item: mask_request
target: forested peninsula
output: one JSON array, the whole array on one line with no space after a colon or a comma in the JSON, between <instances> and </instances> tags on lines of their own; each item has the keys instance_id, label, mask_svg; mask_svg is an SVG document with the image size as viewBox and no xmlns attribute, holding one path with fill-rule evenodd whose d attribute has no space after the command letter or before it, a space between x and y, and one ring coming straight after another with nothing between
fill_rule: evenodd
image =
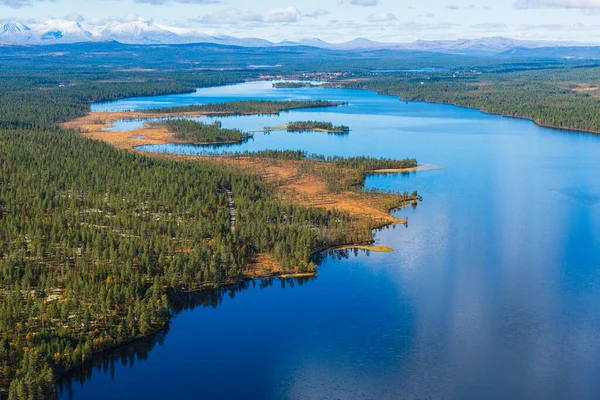
<instances>
[{"instance_id":1,"label":"forested peninsula","mask_svg":"<svg viewBox=\"0 0 600 400\"><path fill-rule=\"evenodd\" d=\"M158 108L144 110L141 112L152 114L194 113L201 113L207 115L254 115L258 114L269 115L278 114L282 112L298 109L303 109L333 107L345 105L347 103L322 100L302 100L280 101L258 100L250 100L246 101L238 101L223 103L216 103L200 105L178 106L174 107Z\"/></svg>"},{"instance_id":2,"label":"forested peninsula","mask_svg":"<svg viewBox=\"0 0 600 400\"><path fill-rule=\"evenodd\" d=\"M120 150L101 140L91 140L83 130L62 128L59 124L88 115L90 101L189 90L176 80L162 82L164 86L125 82L97 83L81 76L76 85L65 87L52 82L50 75L39 79L15 79L0 87L0 286L1 356L0 383L11 399L53 397L56 379L101 351L155 333L170 321L170 307L178 302L187 291L223 285L257 277L313 272L312 254L323 249L350 244L370 244L374 227L401 222L388 214L388 210L418 201L417 193L364 193L359 184L366 170L380 164L358 160L321 160L315 168L304 165L311 160L285 160L263 155L210 158L148 156L139 152ZM309 104L315 107L340 105L332 102L295 102L285 105L260 102L234 105L239 112L269 113ZM328 185L333 170L339 167L349 174L345 187ZM295 189L291 178L310 181L321 189L320 194ZM234 195L237 214L235 230L231 230L228 193ZM204 85L226 83L228 78L208 75ZM223 105L202 106L204 112L222 112ZM350 213L359 203L365 206L366 214Z\"/></svg>"}]
</instances>

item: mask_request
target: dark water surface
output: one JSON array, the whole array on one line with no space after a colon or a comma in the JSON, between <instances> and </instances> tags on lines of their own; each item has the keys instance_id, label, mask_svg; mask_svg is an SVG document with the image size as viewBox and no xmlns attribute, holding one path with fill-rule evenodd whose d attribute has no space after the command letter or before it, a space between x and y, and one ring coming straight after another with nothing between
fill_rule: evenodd
<instances>
[{"instance_id":1,"label":"dark water surface","mask_svg":"<svg viewBox=\"0 0 600 400\"><path fill-rule=\"evenodd\" d=\"M387 229L377 234L377 241L396 249L389 254L346 253L347 258L326 258L316 278L302 282L277 280L253 283L241 288L204 295L174 319L167 334L112 355L85 371L62 392L62 398L87 399L128 398L165 399L177 398L268 399L600 399L600 136L540 128L527 121L485 115L477 111L442 105L404 102L369 92L312 88L271 90L269 83L254 83L221 88L201 89L195 94L126 100L93 106L97 110L139 108L246 99L324 99L349 101L350 105L333 109L295 111L276 117L221 118L224 126L252 130L295 120L316 119L350 126L352 130L346 137L319 133L290 134L282 131L261 135L234 150L303 149L313 153L417 158L421 162L446 167L442 170L369 177L367 186L399 190L418 190L425 200L418 208L398 211L400 216L409 216L410 226ZM144 149L191 154L205 151L196 146L157 146Z\"/></svg>"}]
</instances>

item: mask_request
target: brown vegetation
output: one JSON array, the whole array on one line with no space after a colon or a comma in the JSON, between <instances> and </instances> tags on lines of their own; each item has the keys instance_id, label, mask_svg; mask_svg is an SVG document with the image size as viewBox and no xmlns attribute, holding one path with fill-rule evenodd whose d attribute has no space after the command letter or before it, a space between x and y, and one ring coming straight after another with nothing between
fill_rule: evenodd
<instances>
[{"instance_id":1,"label":"brown vegetation","mask_svg":"<svg viewBox=\"0 0 600 400\"><path fill-rule=\"evenodd\" d=\"M597 87L593 87L585 84L581 84L579 85L573 89L573 91L578 92L584 92L582 93L589 92L595 92L599 90L599 88Z\"/></svg>"},{"instance_id":2,"label":"brown vegetation","mask_svg":"<svg viewBox=\"0 0 600 400\"><path fill-rule=\"evenodd\" d=\"M123 111L119 112L91 112L84 116L61 124L63 127L78 130L82 132L94 132L109 128L113 122L125 120L147 119L177 117L196 117L210 114L211 115L220 114L213 112L193 112L163 113L133 112L131 111ZM226 115L228 113L220 113Z\"/></svg>"},{"instance_id":3,"label":"brown vegetation","mask_svg":"<svg viewBox=\"0 0 600 400\"><path fill-rule=\"evenodd\" d=\"M301 172L298 167L302 163L307 163L312 161L289 161L266 159L236 157L238 158L210 157L216 161L235 165L249 172L259 174L268 182L277 185L279 192L284 200L293 201L307 206L318 207L346 212L362 222L369 221L374 228L392 224L401 224L407 222L393 216L388 212L397 205L394 202L395 197L387 194L376 194L347 191L339 193L328 192L324 181L318 177L307 172ZM340 176L344 174L344 170L340 169Z\"/></svg>"},{"instance_id":4,"label":"brown vegetation","mask_svg":"<svg viewBox=\"0 0 600 400\"><path fill-rule=\"evenodd\" d=\"M95 112L62 124L63 127L77 130L89 138L102 140L118 148L125 149L132 149L137 146L146 145L157 145L161 144L174 143L173 134L164 126L153 126L127 131L111 131L105 130L111 127L111 124L117 121L127 120L178 117L194 117L206 115L206 113L191 112L164 114L156 114L137 112ZM213 115L216 113L209 113Z\"/></svg>"}]
</instances>

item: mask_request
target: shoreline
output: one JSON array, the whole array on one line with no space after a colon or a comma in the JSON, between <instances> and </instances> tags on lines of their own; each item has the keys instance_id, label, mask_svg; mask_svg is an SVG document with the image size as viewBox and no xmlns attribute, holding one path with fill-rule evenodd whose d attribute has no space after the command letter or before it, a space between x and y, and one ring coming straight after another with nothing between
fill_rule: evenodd
<instances>
[{"instance_id":1,"label":"shoreline","mask_svg":"<svg viewBox=\"0 0 600 400\"><path fill-rule=\"evenodd\" d=\"M350 130L315 128L303 130L290 130L289 127L290 124L283 124L285 125L273 126L267 126L262 130L252 132L259 133L268 133L278 131L284 131L290 133L316 132L321 132L331 134L349 134Z\"/></svg>"},{"instance_id":2,"label":"shoreline","mask_svg":"<svg viewBox=\"0 0 600 400\"><path fill-rule=\"evenodd\" d=\"M341 84L341 88L355 90L365 90L372 91L380 95L386 95L395 97L402 101L411 102L420 102L430 104L446 105L473 110L476 110L484 114L492 116L500 116L504 118L510 118L520 120L528 121L533 123L537 126L543 128L561 131L565 131L574 133L595 134L600 134L600 130L596 131L579 128L571 128L561 127L545 124L532 117L514 115L504 114L500 112L487 111L483 108L456 103L421 99L410 99L402 98L400 95L384 93L380 92L374 89L346 87Z\"/></svg>"},{"instance_id":3,"label":"shoreline","mask_svg":"<svg viewBox=\"0 0 600 400\"><path fill-rule=\"evenodd\" d=\"M388 174L411 173L409 172L428 171L441 170L445 169L445 167L428 164L421 164L423 165L418 165L414 167L403 168L397 169L381 169L366 171L366 175L376 175L381 174L383 175Z\"/></svg>"},{"instance_id":4,"label":"shoreline","mask_svg":"<svg viewBox=\"0 0 600 400\"><path fill-rule=\"evenodd\" d=\"M420 100L405 100L407 101L421 101L430 104L452 105L452 106L475 110L479 111L487 115L494 116L499 116L504 118L508 118L532 122L538 127L548 129L560 131L564 131L573 133L577 133L592 134L596 135L600 134L600 131L596 131L583 129L579 128L573 128L559 127L545 124L531 117L511 115L505 114L498 112L486 111L485 109L472 106L463 105L456 103L449 103L430 101ZM404 101L404 99L400 99Z\"/></svg>"},{"instance_id":5,"label":"shoreline","mask_svg":"<svg viewBox=\"0 0 600 400\"><path fill-rule=\"evenodd\" d=\"M93 354L90 359L76 365L60 374L57 374L56 385L60 385L63 380L68 378L75 374L77 370L93 364L99 356L105 355L139 342L158 336L167 329L172 321L179 313L171 313L167 321L163 324L159 326L157 325L153 331L149 334L130 339L125 342L119 343L108 347ZM242 277L239 279L226 282L219 284L209 284L197 289L183 291L183 294L190 295L207 291L226 288L249 282L267 279L280 279L309 278L317 276L317 272L297 273L275 273L271 275L267 275L256 277Z\"/></svg>"},{"instance_id":6,"label":"shoreline","mask_svg":"<svg viewBox=\"0 0 600 400\"><path fill-rule=\"evenodd\" d=\"M264 280L265 279L282 279L309 278L318 276L318 272L315 268L315 272L300 272L296 273L282 272L274 272L252 276L242 276L237 279L217 284L206 284L196 289L182 291L186 295L225 288L248 282ZM172 320L176 317L177 313L170 313L168 320L163 324L159 326L151 333L131 339L125 342L113 345L93 354L89 360L80 363L65 371L61 374L57 376L56 385L59 385L61 381L73 374L84 366L93 364L96 358L101 355L106 354L156 336L169 327ZM326 248L321 249L312 253L313 258L320 254L331 252L340 252L350 250L359 250L370 251L378 253L390 253L395 250L389 246L373 245L374 240L369 244L351 244L331 246ZM398 219L398 222L387 222L374 227L372 231L395 225L407 224L409 220L402 220ZM404 208L412 202L407 200L403 205L393 208L389 210L391 217L391 212Z\"/></svg>"},{"instance_id":7,"label":"shoreline","mask_svg":"<svg viewBox=\"0 0 600 400\"><path fill-rule=\"evenodd\" d=\"M349 245L336 247L325 251L335 250L334 251L357 250L371 251L378 253L389 253L394 251L394 249L388 246L372 245L368 246L362 245Z\"/></svg>"}]
</instances>

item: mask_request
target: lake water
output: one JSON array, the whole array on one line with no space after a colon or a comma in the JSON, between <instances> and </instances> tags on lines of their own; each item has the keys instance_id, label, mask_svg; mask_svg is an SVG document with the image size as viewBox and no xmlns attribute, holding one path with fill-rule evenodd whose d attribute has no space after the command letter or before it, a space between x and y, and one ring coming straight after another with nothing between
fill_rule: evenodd
<instances>
[{"instance_id":1,"label":"lake water","mask_svg":"<svg viewBox=\"0 0 600 400\"><path fill-rule=\"evenodd\" d=\"M260 135L235 150L302 149L312 153L416 158L421 162L446 167L441 170L369 177L367 186L404 191L418 190L425 200L416 209L408 208L397 213L409 217L409 226L386 229L377 234L377 241L396 250L388 254L349 253L324 259L316 278L300 282L275 280L203 295L176 316L167 333L100 359L64 385L61 398L88 399L126 398L319 399L600 399L600 136L539 128L531 122L482 114L477 111L443 105L404 102L370 92L316 88L272 89L269 83L252 83L221 88L201 89L196 94L134 99L94 105L94 110L129 109L247 99L323 99L348 101L350 105L331 109L294 111L273 117L220 118L224 126L252 130L295 120L316 119L351 126L350 135L340 136L317 133L293 134L282 132ZM143 149L193 154L202 151L196 146L158 146Z\"/></svg>"}]
</instances>

